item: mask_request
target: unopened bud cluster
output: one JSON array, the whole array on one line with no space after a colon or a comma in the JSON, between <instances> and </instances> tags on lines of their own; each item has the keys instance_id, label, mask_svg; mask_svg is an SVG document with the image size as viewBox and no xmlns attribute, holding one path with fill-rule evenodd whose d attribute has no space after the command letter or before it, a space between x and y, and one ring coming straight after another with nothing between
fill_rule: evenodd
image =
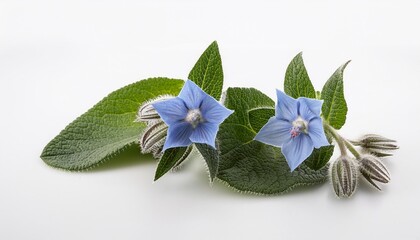
<instances>
[{"instance_id":1,"label":"unopened bud cluster","mask_svg":"<svg viewBox=\"0 0 420 240\"><path fill-rule=\"evenodd\" d=\"M385 184L390 181L390 174L388 170L381 159L383 157L392 156L392 152L400 147L396 146L396 141L384 137L379 135L371 134L365 135L357 141L347 141L336 133L336 140L339 145L341 144L341 156L332 164L331 171L331 178L334 191L338 197L350 197L355 192L359 176L363 176L367 181L378 190L382 190L377 184L377 182ZM347 155L347 148L354 156L354 158ZM360 147L359 151L354 147Z\"/></svg>"},{"instance_id":2,"label":"unopened bud cluster","mask_svg":"<svg viewBox=\"0 0 420 240\"><path fill-rule=\"evenodd\" d=\"M167 126L160 117L155 109L154 109L152 104L155 102L175 97L168 95L164 95L154 99L146 102L139 108L136 121L141 122L145 122L147 125L145 129L140 136L139 141L142 153L150 153L156 158L160 158L162 155L162 150L166 139L168 127Z\"/></svg>"}]
</instances>

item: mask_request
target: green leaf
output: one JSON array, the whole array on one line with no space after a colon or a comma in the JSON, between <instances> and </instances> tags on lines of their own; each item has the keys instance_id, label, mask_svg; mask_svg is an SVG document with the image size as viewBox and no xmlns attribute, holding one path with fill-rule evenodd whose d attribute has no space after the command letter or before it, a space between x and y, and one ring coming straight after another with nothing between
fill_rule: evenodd
<instances>
[{"instance_id":1,"label":"green leaf","mask_svg":"<svg viewBox=\"0 0 420 240\"><path fill-rule=\"evenodd\" d=\"M221 58L219 51L218 46L215 40L204 52L199 59L190 72L188 78L194 82L207 93L213 97L217 100L219 100L222 92L223 84L223 72Z\"/></svg>"},{"instance_id":2,"label":"green leaf","mask_svg":"<svg viewBox=\"0 0 420 240\"><path fill-rule=\"evenodd\" d=\"M55 167L71 170L80 170L89 168L98 164L106 160L129 145L137 142L140 134L146 125L142 123L134 122L138 109L143 102L163 94L177 95L185 81L165 78L152 78L131 84L111 93L89 110L71 123L57 136L47 144L40 157L48 164Z\"/></svg>"},{"instance_id":3,"label":"green leaf","mask_svg":"<svg viewBox=\"0 0 420 240\"><path fill-rule=\"evenodd\" d=\"M314 170L319 170L323 168L328 162L333 154L334 150L334 146L332 145L327 145L329 146L324 146L318 149L314 149L312 153L304 162L308 167Z\"/></svg>"},{"instance_id":4,"label":"green leaf","mask_svg":"<svg viewBox=\"0 0 420 240\"><path fill-rule=\"evenodd\" d=\"M250 124L252 128L255 132L259 132L260 129L268 122L269 118L273 117L275 115L275 111L274 108L255 108L257 109L253 109L249 110L248 115Z\"/></svg>"},{"instance_id":5,"label":"green leaf","mask_svg":"<svg viewBox=\"0 0 420 240\"><path fill-rule=\"evenodd\" d=\"M189 74L188 78L197 84L204 91L219 101L223 86L223 73L221 59L216 40L208 47L200 57ZM169 153L167 149L163 154L162 158L165 164L171 163L168 169L158 166L157 174L158 178L170 170L170 168L176 168L184 161L189 152L184 148L174 148ZM209 169L211 182L213 179L217 172L218 160L214 164L209 157L213 155L203 146L196 148L203 150L205 154L201 153L205 159ZM177 158L175 159L169 159L171 158Z\"/></svg>"},{"instance_id":6,"label":"green leaf","mask_svg":"<svg viewBox=\"0 0 420 240\"><path fill-rule=\"evenodd\" d=\"M175 166L176 166L177 162L185 160L189 154L188 147L179 147L177 148L172 148L166 149L163 155L159 161L155 174L154 182L155 181L157 180L165 174Z\"/></svg>"},{"instance_id":7,"label":"green leaf","mask_svg":"<svg viewBox=\"0 0 420 240\"><path fill-rule=\"evenodd\" d=\"M173 166L172 170L175 171L179 169L186 159L188 159L189 154L192 152L193 146L194 145L191 145L184 151L183 156L181 153L176 153L180 155L177 156L181 156L182 155L182 157L177 160L175 165ZM182 149L178 148L177 147L178 151L182 151Z\"/></svg>"},{"instance_id":8,"label":"green leaf","mask_svg":"<svg viewBox=\"0 0 420 240\"><path fill-rule=\"evenodd\" d=\"M308 75L307 71L304 64L302 56L302 52L293 58L286 71L284 85L284 90L286 94L294 98L303 97L314 98L316 97L315 90Z\"/></svg>"},{"instance_id":9,"label":"green leaf","mask_svg":"<svg viewBox=\"0 0 420 240\"><path fill-rule=\"evenodd\" d=\"M219 151L206 144L196 143L195 144L195 145L198 150L201 154L206 162L208 167L210 177L210 181L213 182L213 181L216 176L218 171L219 161ZM216 146L218 149L218 145L216 140Z\"/></svg>"},{"instance_id":10,"label":"green leaf","mask_svg":"<svg viewBox=\"0 0 420 240\"><path fill-rule=\"evenodd\" d=\"M189 74L188 78L194 82L208 94L213 97L217 100L219 100L221 96L223 85L223 73L221 57L219 51L218 46L215 40L204 52L200 57ZM212 182L217 174L219 162L219 155L218 151L205 144L196 144L195 145L205 160L207 164L210 176L210 181Z\"/></svg>"},{"instance_id":11,"label":"green leaf","mask_svg":"<svg viewBox=\"0 0 420 240\"><path fill-rule=\"evenodd\" d=\"M249 110L259 108L274 108L274 102L267 96L255 89L243 88L228 88L225 102L225 106L236 111L221 124L218 136L220 145L221 157L219 167L218 178L225 182L232 187L241 191L266 194L284 193L299 185L308 185L322 182L327 179L328 169L325 167L318 171L313 170L303 164L293 172L291 172L285 159L281 152L280 148L273 147L254 140L256 133L250 122L249 115Z\"/></svg>"},{"instance_id":12,"label":"green leaf","mask_svg":"<svg viewBox=\"0 0 420 240\"><path fill-rule=\"evenodd\" d=\"M324 120L330 125L336 129L340 129L345 123L346 119L346 115L348 110L346 102L344 97L343 82L343 74L344 70L350 61L348 61L336 70L333 74L325 84L323 88L321 93L321 97L324 101L322 108L322 112Z\"/></svg>"}]
</instances>

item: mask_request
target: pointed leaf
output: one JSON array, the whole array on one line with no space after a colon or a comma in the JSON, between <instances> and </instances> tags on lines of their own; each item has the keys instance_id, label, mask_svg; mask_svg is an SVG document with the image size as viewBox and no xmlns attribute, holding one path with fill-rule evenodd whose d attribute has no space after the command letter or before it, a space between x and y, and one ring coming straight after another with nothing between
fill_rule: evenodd
<instances>
[{"instance_id":1,"label":"pointed leaf","mask_svg":"<svg viewBox=\"0 0 420 240\"><path fill-rule=\"evenodd\" d=\"M286 71L285 79L284 84L284 90L286 94L294 98L303 97L314 98L316 97L315 90L308 75L307 71L302 58L302 53L295 56L289 65Z\"/></svg>"},{"instance_id":2,"label":"pointed leaf","mask_svg":"<svg viewBox=\"0 0 420 240\"><path fill-rule=\"evenodd\" d=\"M219 171L217 177L231 186L241 191L268 194L283 193L297 186L319 183L327 179L328 170L326 167L316 172L303 164L291 173L286 161L279 148L273 147L254 140L256 132L251 125L249 118L249 110L259 108L274 108L274 102L267 96L255 89L243 88L228 88L225 101L225 106L236 111L221 124L218 136L221 157L219 167Z\"/></svg>"},{"instance_id":3,"label":"pointed leaf","mask_svg":"<svg viewBox=\"0 0 420 240\"><path fill-rule=\"evenodd\" d=\"M210 177L210 181L213 182L214 179L217 175L219 164L219 151L208 145L207 144L195 143L195 145L200 153L203 157L208 167ZM216 146L218 149L218 145L216 140Z\"/></svg>"},{"instance_id":4,"label":"pointed leaf","mask_svg":"<svg viewBox=\"0 0 420 240\"><path fill-rule=\"evenodd\" d=\"M172 171L175 171L181 168L181 167L185 161L187 159L188 159L189 154L192 152L193 146L194 145L189 145L191 146L188 146L183 156L178 160L174 166L173 165Z\"/></svg>"},{"instance_id":5,"label":"pointed leaf","mask_svg":"<svg viewBox=\"0 0 420 240\"><path fill-rule=\"evenodd\" d=\"M223 72L221 58L219 51L218 46L215 40L204 52L199 59L189 74L188 78L194 82L202 89L217 100L219 100L222 92L223 84Z\"/></svg>"},{"instance_id":6,"label":"pointed leaf","mask_svg":"<svg viewBox=\"0 0 420 240\"><path fill-rule=\"evenodd\" d=\"M346 102L344 97L343 80L343 74L344 70L350 61L349 61L337 69L325 84L323 88L321 93L321 97L324 101L322 108L322 112L324 120L330 125L336 129L340 129L344 124L346 120L346 115L348 110Z\"/></svg>"},{"instance_id":7,"label":"pointed leaf","mask_svg":"<svg viewBox=\"0 0 420 240\"><path fill-rule=\"evenodd\" d=\"M187 151L188 147L179 147L177 148L172 148L166 149L164 153L159 161L155 174L154 182L155 181L156 181L170 170L180 161L184 161L187 156L189 155L189 151Z\"/></svg>"},{"instance_id":8,"label":"pointed leaf","mask_svg":"<svg viewBox=\"0 0 420 240\"><path fill-rule=\"evenodd\" d=\"M51 141L47 145L42 152L41 157L46 163L54 167L72 170L79 170L89 168L98 164L106 160L114 154L131 144L138 142L139 135L145 126L144 123L135 122L137 112L142 103L148 100L164 94L177 95L185 81L165 78L152 78L131 84L118 90L114 91L85 113L71 123L57 136Z\"/></svg>"}]
</instances>

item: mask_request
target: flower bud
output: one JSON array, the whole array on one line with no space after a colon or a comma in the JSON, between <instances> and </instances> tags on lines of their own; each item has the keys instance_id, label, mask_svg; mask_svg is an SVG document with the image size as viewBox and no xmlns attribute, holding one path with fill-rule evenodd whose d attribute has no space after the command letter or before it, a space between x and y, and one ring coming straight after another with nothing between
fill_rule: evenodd
<instances>
[{"instance_id":1,"label":"flower bud","mask_svg":"<svg viewBox=\"0 0 420 240\"><path fill-rule=\"evenodd\" d=\"M363 177L376 188L379 190L381 190L375 183L373 180L375 180L382 183L388 183L390 180L390 175L387 169L380 159L377 157L373 155L366 154L361 156L360 161L360 167L359 169Z\"/></svg>"},{"instance_id":2,"label":"flower bud","mask_svg":"<svg viewBox=\"0 0 420 240\"><path fill-rule=\"evenodd\" d=\"M400 148L396 145L396 141L379 135L373 134L368 134L363 136L360 140L351 142L355 145L362 147L363 152L370 154L372 154L378 157L385 157L392 156L391 150L392 151L399 149Z\"/></svg>"},{"instance_id":3,"label":"flower bud","mask_svg":"<svg viewBox=\"0 0 420 240\"><path fill-rule=\"evenodd\" d=\"M347 156L342 156L333 163L331 171L331 175L333 187L335 192L338 197L350 197L354 192L356 188L357 182L358 177L357 164L354 159Z\"/></svg>"},{"instance_id":4,"label":"flower bud","mask_svg":"<svg viewBox=\"0 0 420 240\"><path fill-rule=\"evenodd\" d=\"M142 153L152 153L156 159L157 158L160 157L163 147L164 144L166 139L168 127L167 126L163 121L159 120L152 123L150 121L140 138L140 144L142 151Z\"/></svg>"},{"instance_id":5,"label":"flower bud","mask_svg":"<svg viewBox=\"0 0 420 240\"><path fill-rule=\"evenodd\" d=\"M138 111L137 117L136 121L141 122L147 122L159 120L161 119L159 115L152 105L154 103L158 101L174 98L174 96L168 95L163 95L154 99L147 101L141 105Z\"/></svg>"}]
</instances>

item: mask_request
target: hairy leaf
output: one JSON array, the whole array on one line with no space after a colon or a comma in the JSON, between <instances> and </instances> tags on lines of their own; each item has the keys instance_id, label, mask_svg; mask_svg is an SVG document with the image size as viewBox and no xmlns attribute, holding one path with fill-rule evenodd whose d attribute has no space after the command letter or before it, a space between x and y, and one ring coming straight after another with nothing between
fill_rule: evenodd
<instances>
[{"instance_id":1,"label":"hairy leaf","mask_svg":"<svg viewBox=\"0 0 420 240\"><path fill-rule=\"evenodd\" d=\"M208 94L216 99L220 98L223 86L223 73L221 59L218 47L217 42L213 42L202 54L190 72L188 78L194 82ZM213 154L209 154L212 152L209 146L200 145L196 144L198 149L206 161L209 169L210 177L212 182L217 172L218 162L218 155L217 158ZM185 160L187 155L191 152L186 148L174 148L169 151L164 151L162 158L166 161L176 162L171 167L175 168ZM164 169L167 171L158 173L159 169L159 165L155 175L164 174L170 169Z\"/></svg>"},{"instance_id":2,"label":"hairy leaf","mask_svg":"<svg viewBox=\"0 0 420 240\"><path fill-rule=\"evenodd\" d=\"M222 92L223 84L223 73L221 57L219 51L218 46L215 40L204 52L199 59L190 72L188 78L194 82L207 93L213 97L217 100L219 100Z\"/></svg>"},{"instance_id":3,"label":"hairy leaf","mask_svg":"<svg viewBox=\"0 0 420 240\"><path fill-rule=\"evenodd\" d=\"M219 161L219 151L206 144L196 143L195 145L198 150L205 160L208 167L210 177L210 181L213 182L213 181L216 176L218 171ZM217 144L216 145L218 148Z\"/></svg>"},{"instance_id":4,"label":"hairy leaf","mask_svg":"<svg viewBox=\"0 0 420 240\"><path fill-rule=\"evenodd\" d=\"M187 158L188 160L188 157L192 151L193 147L193 145L190 145L184 152L184 154L178 159L176 163L173 167L172 170L175 171L179 169L184 163ZM179 154L181 154L180 152Z\"/></svg>"},{"instance_id":5,"label":"hairy leaf","mask_svg":"<svg viewBox=\"0 0 420 240\"><path fill-rule=\"evenodd\" d=\"M249 110L248 114L249 116L249 121L252 128L255 132L259 132L260 129L268 122L269 118L275 115L275 109L271 107L270 108L264 107L266 108L258 108Z\"/></svg>"},{"instance_id":6,"label":"hairy leaf","mask_svg":"<svg viewBox=\"0 0 420 240\"><path fill-rule=\"evenodd\" d=\"M316 97L315 90L308 75L307 71L302 58L302 53L295 56L289 65L286 71L285 79L284 84L284 90L286 94L294 98L303 97L314 98Z\"/></svg>"},{"instance_id":7,"label":"hairy leaf","mask_svg":"<svg viewBox=\"0 0 420 240\"><path fill-rule=\"evenodd\" d=\"M323 88L321 93L321 97L324 101L322 108L322 112L324 120L330 125L336 129L340 129L345 123L346 119L346 115L348 110L346 102L344 97L343 80L343 74L344 70L350 61L348 61L336 70L333 74L325 84Z\"/></svg>"},{"instance_id":8,"label":"hairy leaf","mask_svg":"<svg viewBox=\"0 0 420 240\"><path fill-rule=\"evenodd\" d=\"M259 108L274 108L274 102L267 96L255 89L251 88L229 88L226 95L225 106L236 111L220 126L218 137L220 145L221 157L219 167L218 178L225 182L229 185L241 191L268 194L283 193L299 185L305 185L319 183L326 180L328 171L326 167L318 171L313 170L303 164L291 173L286 161L279 148L273 147L254 140L256 132L250 122L249 115L249 110Z\"/></svg>"},{"instance_id":9,"label":"hairy leaf","mask_svg":"<svg viewBox=\"0 0 420 240\"><path fill-rule=\"evenodd\" d=\"M314 150L312 153L304 162L308 167L314 170L319 170L323 168L328 162L333 154L334 150L334 146L332 145L327 145L329 146L324 146Z\"/></svg>"},{"instance_id":10,"label":"hairy leaf","mask_svg":"<svg viewBox=\"0 0 420 240\"><path fill-rule=\"evenodd\" d=\"M177 162L185 160L187 157L189 153L188 151L188 147L180 147L176 148L170 148L165 150L165 154L163 155L159 161L155 174L155 176L154 180L156 181L174 167L177 163Z\"/></svg>"},{"instance_id":11,"label":"hairy leaf","mask_svg":"<svg viewBox=\"0 0 420 240\"><path fill-rule=\"evenodd\" d=\"M177 95L185 81L165 78L152 78L131 84L113 92L106 97L85 113L72 122L51 141L46 145L40 157L48 164L55 167L71 170L80 170L92 167L105 160L122 149L129 145L137 142L140 134L145 126L143 123L135 122L137 111L142 103L163 94Z\"/></svg>"}]
</instances>

